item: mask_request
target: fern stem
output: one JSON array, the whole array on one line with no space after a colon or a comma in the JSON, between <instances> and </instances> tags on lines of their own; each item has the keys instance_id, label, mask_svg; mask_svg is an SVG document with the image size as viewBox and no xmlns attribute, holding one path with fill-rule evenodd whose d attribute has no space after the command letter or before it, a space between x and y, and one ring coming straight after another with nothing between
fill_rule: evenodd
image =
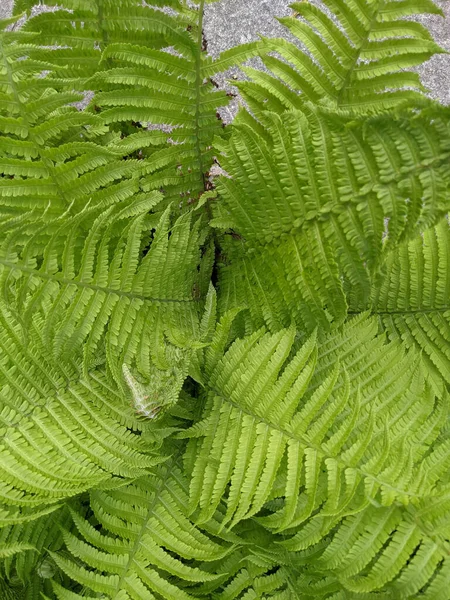
<instances>
[{"instance_id":1,"label":"fern stem","mask_svg":"<svg viewBox=\"0 0 450 600\"><path fill-rule=\"evenodd\" d=\"M200 143L199 131L200 129L200 89L203 83L202 76L203 26L204 10L205 0L200 0L198 11L198 30L197 43L196 66L196 86L195 90L196 96L195 119L196 137L196 150L198 157L200 176L203 187L205 190L205 179L204 168Z\"/></svg>"},{"instance_id":2,"label":"fern stem","mask_svg":"<svg viewBox=\"0 0 450 600\"><path fill-rule=\"evenodd\" d=\"M364 49L368 41L379 12L384 5L386 0L381 0L378 4L377 8L373 14L365 35L361 41L359 46L356 50L353 60L353 63L349 69L347 73L341 88L339 91L336 101L338 106L339 106L342 100L343 93L344 93L350 81L354 71L358 64L361 53Z\"/></svg>"},{"instance_id":3,"label":"fern stem","mask_svg":"<svg viewBox=\"0 0 450 600\"><path fill-rule=\"evenodd\" d=\"M80 288L89 289L96 292L102 292L106 295L114 295L120 297L125 297L134 300L140 300L144 302L177 303L188 303L196 302L196 299L191 299L155 298L146 296L132 292L127 292L119 289L104 287L88 282L84 282L79 280L60 277L48 273L44 273L35 269L17 263L13 263L0 258L0 264L8 268L13 271L16 270L50 281L54 281L62 285L74 286Z\"/></svg>"},{"instance_id":4,"label":"fern stem","mask_svg":"<svg viewBox=\"0 0 450 600\"><path fill-rule=\"evenodd\" d=\"M203 27L205 0L200 0L198 11L199 11L198 20L197 50L196 59L196 104L195 117L196 139L196 150L198 157L201 185L206 192L206 183L199 132L200 130L200 89L203 84L202 73L202 64L203 44L204 40L203 33ZM217 257L220 253L220 243L215 229L212 229L212 237L214 245L216 257L213 268L213 273L216 268ZM207 201L204 208L209 222L212 218L212 211ZM213 275L213 280L216 278Z\"/></svg>"},{"instance_id":5,"label":"fern stem","mask_svg":"<svg viewBox=\"0 0 450 600\"><path fill-rule=\"evenodd\" d=\"M444 313L450 310L450 305L446 305L446 306L427 309L416 309L394 310L388 310L384 311L374 310L372 314L376 316L379 315L408 315L423 314ZM347 314L352 316L356 315L360 315L366 311L362 310L360 311L348 311Z\"/></svg>"},{"instance_id":6,"label":"fern stem","mask_svg":"<svg viewBox=\"0 0 450 600\"><path fill-rule=\"evenodd\" d=\"M100 44L100 48L102 52L108 44L109 40L108 33L103 24L104 23L103 18L103 0L98 0L97 4L98 8L98 18L99 28L101 32L102 36L102 41ZM110 64L112 60L108 59L108 64Z\"/></svg>"}]
</instances>

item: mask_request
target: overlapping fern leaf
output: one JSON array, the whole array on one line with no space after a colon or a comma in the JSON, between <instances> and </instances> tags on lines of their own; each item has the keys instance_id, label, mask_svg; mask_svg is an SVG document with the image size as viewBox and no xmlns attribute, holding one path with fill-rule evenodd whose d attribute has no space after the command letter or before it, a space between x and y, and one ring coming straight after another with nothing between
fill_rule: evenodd
<instances>
[{"instance_id":1,"label":"overlapping fern leaf","mask_svg":"<svg viewBox=\"0 0 450 600\"><path fill-rule=\"evenodd\" d=\"M400 339L406 347L414 347L420 350L427 365L438 386L442 380L450 384L450 309L449 305L450 291L449 271L450 243L450 228L446 217L436 227L427 229L422 236L418 236L388 254L379 276L375 279L369 303L362 306L353 302L351 289L349 303L352 311L369 309L379 317L381 329L386 331L390 339Z\"/></svg>"},{"instance_id":2,"label":"overlapping fern leaf","mask_svg":"<svg viewBox=\"0 0 450 600\"><path fill-rule=\"evenodd\" d=\"M205 188L214 153L212 143L214 136L222 134L223 126L216 110L229 102L225 92L216 90L211 79L218 72L256 53L256 44L230 50L216 61L206 55L202 28L205 0L195 7L185 0L168 0L155 2L150 6L138 0L128 0L120 5L114 0L98 0L87 2L65 0L57 3L59 10L31 18L25 27L26 32L38 32L41 46L58 45L64 48L35 48L33 56L52 64L49 76L60 89L85 89L97 92L91 104L92 111L99 114L103 123L113 130L120 130L122 139L113 147L116 152L140 158L144 177L142 184L144 191L163 190L167 198L187 206L196 202ZM18 3L18 7L30 6L36 2Z\"/></svg>"},{"instance_id":3,"label":"overlapping fern leaf","mask_svg":"<svg viewBox=\"0 0 450 600\"><path fill-rule=\"evenodd\" d=\"M281 19L300 44L266 39L227 51L215 62L208 56L202 29L205 0L196 6L187 0L48 0L56 11L32 16L35 0L16 0L15 17L0 26L0 596L8 600L183 600L205 598L216 600L450 600L450 442L448 434L449 298L450 112L424 99L417 74L406 72L440 50L423 26L408 18L420 12L440 12L430 0L331 0L295 3L296 17ZM252 80L238 84L252 112L241 111L228 134L215 112L227 99L210 78L258 53L273 75L246 69ZM208 172L215 159L223 170L216 189ZM91 90L93 100L84 111L71 105Z\"/></svg>"},{"instance_id":4,"label":"overlapping fern leaf","mask_svg":"<svg viewBox=\"0 0 450 600\"><path fill-rule=\"evenodd\" d=\"M200 247L204 238L198 218L193 224L189 213L171 223L170 209L153 215L147 214L162 197L155 193L150 195L135 196L132 202L115 205L107 210L87 207L74 218L53 222L53 229L42 248L43 231L40 225L35 226L35 234L23 248L17 242L16 231L5 239L0 257L4 298L21 316L23 323L29 325L37 311L46 316L42 336L53 357L69 357L78 352L83 352L85 373L100 358L106 359L116 381L122 381L122 365L135 365L143 377L149 377L152 362L160 369L169 368L164 354L165 340L176 346L191 346L199 337L200 303L202 288L201 276L209 278L208 272L200 272ZM47 225L44 233L50 233Z\"/></svg>"},{"instance_id":5,"label":"overlapping fern leaf","mask_svg":"<svg viewBox=\"0 0 450 600\"><path fill-rule=\"evenodd\" d=\"M214 582L221 578L218 574L210 573L203 566L209 562L223 561L233 548L233 544L216 537L211 530L201 531L186 515L188 486L185 477L175 460L170 460L153 474L117 490L92 492L90 505L95 516L88 519L73 511L73 517L77 532L65 531L63 535L70 558L53 553L54 560L69 577L83 585L92 596L100 593L106 598L166 598L187 600L196 597L195 590L201 582ZM58 600L64 600L85 597L66 590L55 582L54 591ZM230 535L231 540L240 540L235 536Z\"/></svg>"},{"instance_id":6,"label":"overlapping fern leaf","mask_svg":"<svg viewBox=\"0 0 450 600\"><path fill-rule=\"evenodd\" d=\"M70 104L83 98L72 90L56 91L45 75L45 71L52 65L29 57L34 47L35 35L7 29L8 21L3 21L0 30L0 125L0 217L3 231L13 228L20 218L28 220L35 218L49 221L67 212L72 215L83 209L88 199L93 204L107 206L129 197L139 190L139 181L136 176L139 166L138 161L124 161L118 150L109 150L100 139L105 136L106 130L97 116L82 113Z\"/></svg>"},{"instance_id":7,"label":"overlapping fern leaf","mask_svg":"<svg viewBox=\"0 0 450 600\"><path fill-rule=\"evenodd\" d=\"M166 7L176 11L182 8L183 3L178 0L155 0L150 7L137 0L123 0L119 5L111 0L50 0L44 4L55 9L32 16L32 9L40 4L38 0L15 0L14 14L19 15L26 11L29 18L24 27L26 31L39 33L39 47L34 47L33 56L51 58L53 75L61 78L60 85L70 81L75 86L81 86L99 70L103 50L111 43L132 43L139 46L161 48L167 46L167 36L172 33L177 39L179 47L193 46L182 33L184 23L179 25L177 34L173 30L175 22L171 16L158 9Z\"/></svg>"},{"instance_id":8,"label":"overlapping fern leaf","mask_svg":"<svg viewBox=\"0 0 450 600\"><path fill-rule=\"evenodd\" d=\"M396 118L378 117L372 120L349 122L331 113L306 107L303 111L292 111L284 114L262 113L260 124L243 112L230 139L217 142L220 163L227 173L219 182L220 202L216 203L216 218L212 223L231 235L224 235L219 304L224 308L248 305L256 324L265 322L272 328L289 325L292 317L302 329L312 330L316 324L326 327L345 318L347 309L344 286L350 287L354 296L365 302L369 299L372 279L384 253L401 241L412 237L439 219L449 208L448 184L450 176L447 165L450 148L449 121L445 114L426 110L421 114Z\"/></svg>"},{"instance_id":9,"label":"overlapping fern leaf","mask_svg":"<svg viewBox=\"0 0 450 600\"><path fill-rule=\"evenodd\" d=\"M272 76L254 69L244 69L253 81L237 84L253 111L301 108L305 101L328 104L334 107L359 113L371 113L393 108L405 102L420 99L424 90L417 73L406 70L427 61L433 54L445 51L434 42L427 28L410 18L417 14L428 13L442 15L442 11L430 0L409 1L387 0L325 0L321 3L313 1L295 2L291 7L295 15L278 19L288 30L294 40L264 38L261 47L261 56L266 67L272 72Z\"/></svg>"},{"instance_id":10,"label":"overlapping fern leaf","mask_svg":"<svg viewBox=\"0 0 450 600\"><path fill-rule=\"evenodd\" d=\"M8 309L2 306L1 317L1 457L1 485L0 492L2 508L0 518L2 525L19 523L58 508L60 501L101 484L141 476L156 461L148 453L151 448L138 433L146 424L139 424L131 407L102 371L92 372L89 378L83 377L82 366L76 357L54 360L44 341L42 320L36 317L25 330Z\"/></svg>"},{"instance_id":11,"label":"overlapping fern leaf","mask_svg":"<svg viewBox=\"0 0 450 600\"><path fill-rule=\"evenodd\" d=\"M191 447L197 453L191 477L191 508L201 507L198 522L207 521L225 495L228 508L222 524L230 526L259 512L269 498L284 496L284 505L272 515L261 517L263 522L274 529L283 530L307 521L325 501L324 514L338 516L349 508L360 510L372 501L388 506L394 503L408 504L414 499L429 493L432 488L414 474L422 471L423 447L438 435L445 408L424 383L424 378L414 354L405 355L398 344L386 345L383 338L376 338L376 320L358 320L346 325L342 332L323 339L317 351L314 336L295 353L295 329L270 334L260 330L234 343L222 358L226 327L220 329L207 354L205 369L209 377L209 393L202 419L184 435L202 438ZM361 494L360 485L365 486L365 494ZM305 485L305 494L297 493Z\"/></svg>"},{"instance_id":12,"label":"overlapping fern leaf","mask_svg":"<svg viewBox=\"0 0 450 600\"><path fill-rule=\"evenodd\" d=\"M445 425L448 397L436 397L424 376L417 353L405 354L399 342L387 344L383 336L378 336L376 319L359 318L350 321L341 331L311 339L299 348L293 328L269 335L262 330L237 341L225 349L232 316L226 316L206 355L205 370L208 375L207 398L202 418L182 436L193 438L187 454L191 466L190 507L198 523L207 523L223 501L226 505L220 526L230 528L253 516L265 527L281 535L282 546L295 553L311 549L308 568L333 574L344 588L355 592L382 590L399 591L398 598L409 597L431 581L435 590L448 568L446 529L438 532L434 513L429 522L424 508L428 502L437 507L448 501L449 440L445 435L435 444ZM425 561L416 582L410 576L420 561ZM295 554L293 564L301 558ZM409 588L401 588L407 580Z\"/></svg>"},{"instance_id":13,"label":"overlapping fern leaf","mask_svg":"<svg viewBox=\"0 0 450 600\"><path fill-rule=\"evenodd\" d=\"M68 521L69 512L66 505L62 505L62 507L37 521L32 521L17 525L5 527L0 530L0 547L4 561L2 565L2 572L10 577L13 572L24 585L30 580L36 567L42 569L46 568L45 561L49 558L41 554L43 549L59 550L63 545L63 539L61 533L61 526Z\"/></svg>"},{"instance_id":14,"label":"overlapping fern leaf","mask_svg":"<svg viewBox=\"0 0 450 600\"><path fill-rule=\"evenodd\" d=\"M21 524L4 527L0 530L0 550L2 557L2 576L11 583L10 589L16 590L18 598L22 600L38 600L42 598L41 593L50 593L52 589L51 582L52 577L60 578L57 568L48 551L60 551L64 544L61 527L70 524L70 515L67 505L63 504L60 508L41 518Z\"/></svg>"},{"instance_id":15,"label":"overlapping fern leaf","mask_svg":"<svg viewBox=\"0 0 450 600\"><path fill-rule=\"evenodd\" d=\"M291 598L296 572L289 569L291 558L288 551L275 547L269 533L257 523L250 523L237 534L219 532L220 508L213 519L199 527L188 514L188 483L176 461L165 463L155 474L113 492L92 492L91 507L94 515L84 519L78 512L72 512L75 529L63 533L69 555L52 553L53 558L64 574L84 586L84 595L74 594L69 581L64 585L54 582L54 590L57 600L73 600L97 593L107 598L153 598L184 599L203 597L232 600L245 592L248 597L256 597Z\"/></svg>"}]
</instances>

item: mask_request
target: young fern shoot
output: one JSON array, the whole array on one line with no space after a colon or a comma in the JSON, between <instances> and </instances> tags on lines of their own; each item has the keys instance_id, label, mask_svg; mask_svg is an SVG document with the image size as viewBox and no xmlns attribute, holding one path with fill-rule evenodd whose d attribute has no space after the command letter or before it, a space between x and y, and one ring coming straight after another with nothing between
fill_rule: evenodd
<instances>
[{"instance_id":1,"label":"young fern shoot","mask_svg":"<svg viewBox=\"0 0 450 600\"><path fill-rule=\"evenodd\" d=\"M159 414L162 407L157 404L158 397L154 397L150 401L150 394L146 392L145 386L138 381L133 375L127 365L124 363L122 367L124 378L132 394L132 399L133 405L137 413L140 415L150 419L155 419Z\"/></svg>"}]
</instances>

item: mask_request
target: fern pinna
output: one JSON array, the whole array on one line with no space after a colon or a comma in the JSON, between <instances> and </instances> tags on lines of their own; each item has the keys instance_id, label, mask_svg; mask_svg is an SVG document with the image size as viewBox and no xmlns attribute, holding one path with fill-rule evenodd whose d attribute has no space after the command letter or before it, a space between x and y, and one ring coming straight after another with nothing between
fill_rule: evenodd
<instances>
[{"instance_id":1,"label":"fern pinna","mask_svg":"<svg viewBox=\"0 0 450 600\"><path fill-rule=\"evenodd\" d=\"M228 50L215 60L208 56L203 30L206 1L49 0L45 12L34 11L36 0L16 0L12 17L0 23L0 596L8 600L186 600L190 599L359 600L450 600L450 444L448 423L450 350L450 227L450 110L429 100L414 68L440 50L425 27L410 17L441 11L431 0L331 0L293 3L291 16L280 20L293 40L267 38ZM232 125L225 128L216 113L228 97L215 86L214 75L258 56L267 70L241 66L247 78L236 83L245 102Z\"/></svg>"}]
</instances>

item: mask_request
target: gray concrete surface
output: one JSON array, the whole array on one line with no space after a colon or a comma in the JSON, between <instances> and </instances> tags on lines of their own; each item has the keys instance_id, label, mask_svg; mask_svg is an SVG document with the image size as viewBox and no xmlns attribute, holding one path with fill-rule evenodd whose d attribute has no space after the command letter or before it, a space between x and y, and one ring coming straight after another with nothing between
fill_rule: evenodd
<instances>
[{"instance_id":1,"label":"gray concrete surface","mask_svg":"<svg viewBox=\"0 0 450 600\"><path fill-rule=\"evenodd\" d=\"M292 0L223 0L207 6L205 22L205 32L208 43L208 50L214 56L235 45L257 39L259 34L271 37L279 36L284 34L284 28L275 20L274 16L282 16L290 14L289 6ZM429 89L432 97L450 105L450 54L435 56L419 69L424 83ZM426 16L419 18L431 31L436 40L441 46L450 52L450 0L436 0L437 5L441 6L447 16L446 20L437 16ZM0 0L0 18L5 18L11 14L13 0ZM231 71L221 78L221 83L225 84L227 78L236 76L237 71ZM231 113L223 116L231 117Z\"/></svg>"},{"instance_id":2,"label":"gray concrete surface","mask_svg":"<svg viewBox=\"0 0 450 600\"><path fill-rule=\"evenodd\" d=\"M5 18L9 16L12 10L13 2L13 0L0 0L0 18Z\"/></svg>"}]
</instances>

